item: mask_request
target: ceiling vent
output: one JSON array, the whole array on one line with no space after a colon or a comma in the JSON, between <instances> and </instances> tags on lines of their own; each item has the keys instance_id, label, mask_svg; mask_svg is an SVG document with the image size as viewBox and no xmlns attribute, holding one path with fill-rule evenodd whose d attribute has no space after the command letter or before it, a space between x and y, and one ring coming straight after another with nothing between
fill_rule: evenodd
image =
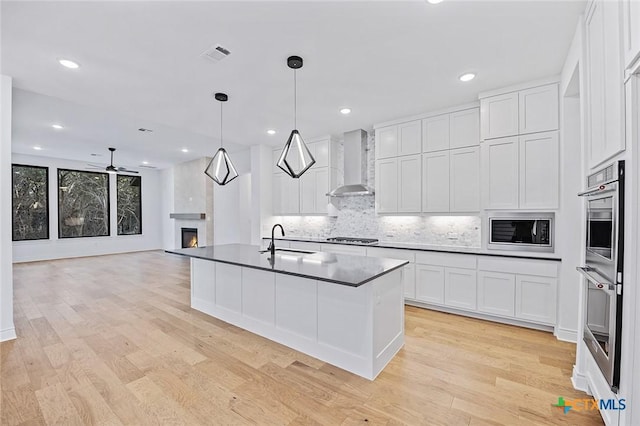
<instances>
[{"instance_id":1,"label":"ceiling vent","mask_svg":"<svg viewBox=\"0 0 640 426\"><path fill-rule=\"evenodd\" d=\"M137 167L143 168L152 169L157 169L157 167L155 166L141 164Z\"/></svg>"},{"instance_id":2,"label":"ceiling vent","mask_svg":"<svg viewBox=\"0 0 640 426\"><path fill-rule=\"evenodd\" d=\"M227 57L231 52L223 46L217 44L210 47L203 52L202 52L200 56L214 62L218 62Z\"/></svg>"}]
</instances>

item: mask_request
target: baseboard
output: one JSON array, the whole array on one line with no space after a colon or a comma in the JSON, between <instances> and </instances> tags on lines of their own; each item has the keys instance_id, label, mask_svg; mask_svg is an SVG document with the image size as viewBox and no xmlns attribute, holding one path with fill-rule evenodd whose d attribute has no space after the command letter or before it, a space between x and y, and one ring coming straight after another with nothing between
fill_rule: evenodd
<instances>
[{"instance_id":1,"label":"baseboard","mask_svg":"<svg viewBox=\"0 0 640 426\"><path fill-rule=\"evenodd\" d=\"M572 343L577 343L577 330L574 330L557 327L554 331L554 334L558 340L559 340Z\"/></svg>"},{"instance_id":2,"label":"baseboard","mask_svg":"<svg viewBox=\"0 0 640 426\"><path fill-rule=\"evenodd\" d=\"M15 328L7 328L9 329L0 330L0 342L2 342L12 340L17 338Z\"/></svg>"},{"instance_id":3,"label":"baseboard","mask_svg":"<svg viewBox=\"0 0 640 426\"><path fill-rule=\"evenodd\" d=\"M574 365L572 374L571 379L574 389L579 390L588 394L591 395L588 383L587 377L576 370L576 366Z\"/></svg>"}]
</instances>

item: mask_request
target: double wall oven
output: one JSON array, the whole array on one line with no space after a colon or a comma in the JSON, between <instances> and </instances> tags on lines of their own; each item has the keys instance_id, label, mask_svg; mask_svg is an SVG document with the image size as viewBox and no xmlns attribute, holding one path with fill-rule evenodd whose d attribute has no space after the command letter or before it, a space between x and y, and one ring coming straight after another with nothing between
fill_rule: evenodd
<instances>
[{"instance_id":1,"label":"double wall oven","mask_svg":"<svg viewBox=\"0 0 640 426\"><path fill-rule=\"evenodd\" d=\"M585 265L576 269L586 278L586 298L583 339L613 391L617 393L620 376L620 361L623 287L624 213L624 161L619 161L587 177L587 190L578 194L586 199L586 248Z\"/></svg>"}]
</instances>

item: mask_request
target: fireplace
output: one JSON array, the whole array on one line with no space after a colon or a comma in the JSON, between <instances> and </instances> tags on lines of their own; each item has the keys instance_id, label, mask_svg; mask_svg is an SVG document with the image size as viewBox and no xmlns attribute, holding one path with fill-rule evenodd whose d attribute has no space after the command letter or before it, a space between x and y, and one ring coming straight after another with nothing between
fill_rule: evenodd
<instances>
[{"instance_id":1,"label":"fireplace","mask_svg":"<svg viewBox=\"0 0 640 426\"><path fill-rule=\"evenodd\" d=\"M181 228L182 240L182 248L189 248L198 247L198 232L197 228Z\"/></svg>"}]
</instances>

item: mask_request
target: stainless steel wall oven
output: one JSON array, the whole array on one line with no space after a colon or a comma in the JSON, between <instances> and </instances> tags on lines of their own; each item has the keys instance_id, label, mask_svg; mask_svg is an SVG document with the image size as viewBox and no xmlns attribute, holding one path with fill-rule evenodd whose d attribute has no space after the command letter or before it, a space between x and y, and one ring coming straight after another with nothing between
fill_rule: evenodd
<instances>
[{"instance_id":1,"label":"stainless steel wall oven","mask_svg":"<svg viewBox=\"0 0 640 426\"><path fill-rule=\"evenodd\" d=\"M578 195L586 198L586 265L577 269L586 279L586 298L583 339L613 391L617 393L620 376L620 359L622 316L624 237L624 161L619 161L587 177L587 190Z\"/></svg>"}]
</instances>

